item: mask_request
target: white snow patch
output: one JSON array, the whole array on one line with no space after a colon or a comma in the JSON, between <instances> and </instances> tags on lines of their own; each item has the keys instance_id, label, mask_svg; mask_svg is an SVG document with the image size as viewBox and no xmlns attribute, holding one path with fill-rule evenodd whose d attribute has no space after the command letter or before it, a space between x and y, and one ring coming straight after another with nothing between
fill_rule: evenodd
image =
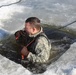
<instances>
[{"instance_id":1,"label":"white snow patch","mask_svg":"<svg viewBox=\"0 0 76 75\"><path fill-rule=\"evenodd\" d=\"M12 61L11 61L8 59L0 55L0 75L23 75L28 74L26 75L31 75L33 73L30 72L25 68L19 64L17 64Z\"/></svg>"}]
</instances>

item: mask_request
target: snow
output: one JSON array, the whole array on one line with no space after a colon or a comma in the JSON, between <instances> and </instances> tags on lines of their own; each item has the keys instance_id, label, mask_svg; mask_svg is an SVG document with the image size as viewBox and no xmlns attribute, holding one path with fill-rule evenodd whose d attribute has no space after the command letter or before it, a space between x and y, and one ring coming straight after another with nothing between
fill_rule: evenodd
<instances>
[{"instance_id":1,"label":"snow","mask_svg":"<svg viewBox=\"0 0 76 75\"><path fill-rule=\"evenodd\" d=\"M76 47L76 43L75 43L73 44L72 44L69 50L60 57L57 61L53 63L49 66L48 67L46 71L42 74L36 74L39 75L51 75L49 74L56 75L76 75L76 59L75 61L76 57L76 49L75 51ZM35 75L33 74L25 68L20 65L15 63L12 61L11 61L8 59L0 55L0 74L3 75L26 75L24 74L31 75Z\"/></svg>"},{"instance_id":2,"label":"snow","mask_svg":"<svg viewBox=\"0 0 76 75\"><path fill-rule=\"evenodd\" d=\"M52 71L57 75L76 75L76 49L75 51L76 47L76 43L73 43L68 51L61 56L56 62L50 65L47 71L49 70ZM46 73L47 73L47 72L46 71Z\"/></svg>"},{"instance_id":3,"label":"snow","mask_svg":"<svg viewBox=\"0 0 76 75\"><path fill-rule=\"evenodd\" d=\"M0 19L10 19L12 16L14 12L22 13L23 7L22 6L14 5L13 7L13 4L10 8L10 6L6 7L4 7L1 9L0 10L1 11L3 12L0 12ZM6 8L7 11L5 11ZM19 8L19 9L18 10L18 8ZM14 11L13 12L13 10L14 10Z\"/></svg>"},{"instance_id":4,"label":"snow","mask_svg":"<svg viewBox=\"0 0 76 75\"><path fill-rule=\"evenodd\" d=\"M26 69L20 65L15 63L4 57L0 55L0 75L23 75L28 74L26 75L31 75L31 73Z\"/></svg>"},{"instance_id":5,"label":"snow","mask_svg":"<svg viewBox=\"0 0 76 75\"><path fill-rule=\"evenodd\" d=\"M59 0L52 0L54 1L50 0L45 1L43 0L31 0L33 1L27 0L27 1L25 0L20 1L22 2L13 5L1 7L0 10L0 27L3 27L5 29L10 30L9 26L13 23L15 23L14 25L16 26L20 25L19 26L24 23L25 19L31 16L35 16L41 19L42 23L50 24L54 24L58 26L58 25L61 26L59 25L63 26L66 25L66 24L76 20L76 9L75 5L76 1L75 0L71 1L73 0L66 0L68 1L64 0L65 1ZM17 2L18 1L20 0L11 0L13 1L7 0L8 1L4 0L0 0L0 6L2 5L6 5ZM73 29L76 29L76 26L75 25L76 23L75 23L71 24L73 25L67 26ZM6 27L7 25L8 27L8 28ZM6 20L7 18L7 22ZM13 19L17 19L15 20ZM14 22L12 21L14 20ZM8 22L9 20L9 24ZM12 27L11 28L12 30Z\"/></svg>"},{"instance_id":6,"label":"snow","mask_svg":"<svg viewBox=\"0 0 76 75\"><path fill-rule=\"evenodd\" d=\"M12 0L14 1L6 0L8 1L4 0L0 0L0 6L3 5L4 5L16 2L17 1L19 0Z\"/></svg>"},{"instance_id":7,"label":"snow","mask_svg":"<svg viewBox=\"0 0 76 75\"><path fill-rule=\"evenodd\" d=\"M0 28L3 27L4 27L3 20L4 22L7 18L7 20L11 19L11 18L14 14L15 12L22 13L22 10L24 10L24 7L23 6L15 5L10 5L12 6L7 6L0 8L0 12L1 10L0 15ZM4 5L8 4L7 5L12 2L9 0L5 1L7 0L2 0L2 4L1 2L0 5L1 7L1 3L2 5L6 4Z\"/></svg>"},{"instance_id":8,"label":"snow","mask_svg":"<svg viewBox=\"0 0 76 75\"><path fill-rule=\"evenodd\" d=\"M56 24L57 26L59 25L63 26L67 24L72 22L72 21L76 20L76 0L66 0L68 1L64 0L65 1L59 0L45 0L47 1L41 0L22 0L22 2L17 4L12 5L3 7L0 8L0 29L8 30L10 32L17 30L15 29L20 29L23 25L24 20L28 17L31 16L35 16L40 18L43 23L50 24ZM73 43L70 48L70 49L65 52L57 61L51 64L43 74L36 74L39 75L76 75L76 43ZM19 64L17 64L10 60L0 55L0 75L27 75L25 74L30 75L35 75L33 74L25 68ZM17 1L19 0L0 0L0 6L2 5L6 5ZM76 23L73 24L68 26L70 28L75 30L76 29L76 25L75 25ZM3 38L1 31L0 33L0 37L2 36Z\"/></svg>"}]
</instances>

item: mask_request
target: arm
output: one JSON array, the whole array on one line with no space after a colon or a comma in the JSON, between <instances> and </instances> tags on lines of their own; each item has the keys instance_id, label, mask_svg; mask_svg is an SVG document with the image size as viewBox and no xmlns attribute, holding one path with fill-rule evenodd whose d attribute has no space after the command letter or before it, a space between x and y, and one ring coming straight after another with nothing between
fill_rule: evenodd
<instances>
[{"instance_id":1,"label":"arm","mask_svg":"<svg viewBox=\"0 0 76 75\"><path fill-rule=\"evenodd\" d=\"M27 57L30 61L35 62L43 63L47 61L49 59L51 47L51 44L49 44L47 39L44 37L39 37L36 44L35 51L38 53L36 54L32 54L30 51Z\"/></svg>"}]
</instances>

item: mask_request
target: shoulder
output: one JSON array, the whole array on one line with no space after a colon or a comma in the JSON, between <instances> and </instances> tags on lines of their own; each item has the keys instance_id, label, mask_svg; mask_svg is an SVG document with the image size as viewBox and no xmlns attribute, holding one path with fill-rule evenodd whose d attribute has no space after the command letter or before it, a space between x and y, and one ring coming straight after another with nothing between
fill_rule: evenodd
<instances>
[{"instance_id":1,"label":"shoulder","mask_svg":"<svg viewBox=\"0 0 76 75\"><path fill-rule=\"evenodd\" d=\"M37 39L36 38L36 43L40 45L41 44L48 44L48 40L49 41L47 36L46 36L44 32L43 34L41 34L36 37Z\"/></svg>"},{"instance_id":2,"label":"shoulder","mask_svg":"<svg viewBox=\"0 0 76 75\"><path fill-rule=\"evenodd\" d=\"M43 33L40 33L40 34L36 36L36 38L41 39L48 39L48 38L45 33L41 32Z\"/></svg>"}]
</instances>

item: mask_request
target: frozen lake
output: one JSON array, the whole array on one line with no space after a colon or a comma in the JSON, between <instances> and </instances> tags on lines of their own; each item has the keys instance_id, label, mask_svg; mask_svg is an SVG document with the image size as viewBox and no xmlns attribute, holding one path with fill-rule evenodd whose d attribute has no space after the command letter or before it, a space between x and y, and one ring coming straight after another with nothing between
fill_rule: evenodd
<instances>
[{"instance_id":1,"label":"frozen lake","mask_svg":"<svg viewBox=\"0 0 76 75\"><path fill-rule=\"evenodd\" d=\"M50 24L54 25L53 24L57 26L65 26L65 25L74 21L76 21L76 0L66 0L68 1L64 0L65 1L61 0L45 0L47 1L41 0L23 0L20 2L19 3L10 5L12 3L18 2L20 0L0 0L0 30L1 28L0 33L0 39L4 38L4 35L8 33L8 32L13 33L17 30L22 29L24 27L24 23L25 19L31 16L35 16L41 19L42 23L52 25ZM42 74L37 74L40 75L52 75L50 74L55 75L76 75L76 49L75 51L76 47L76 42L74 43L73 43L67 51L56 61L48 66L47 70ZM1 55L0 56L0 75L26 75L24 74L31 75L35 75L33 74L28 70L22 66L18 64L17 64L10 60L6 58ZM72 29L75 30L76 30L76 25L75 25L76 23L74 23L68 26L67 27ZM0 46L2 45L0 42ZM10 6L7 6L8 5Z\"/></svg>"}]
</instances>

